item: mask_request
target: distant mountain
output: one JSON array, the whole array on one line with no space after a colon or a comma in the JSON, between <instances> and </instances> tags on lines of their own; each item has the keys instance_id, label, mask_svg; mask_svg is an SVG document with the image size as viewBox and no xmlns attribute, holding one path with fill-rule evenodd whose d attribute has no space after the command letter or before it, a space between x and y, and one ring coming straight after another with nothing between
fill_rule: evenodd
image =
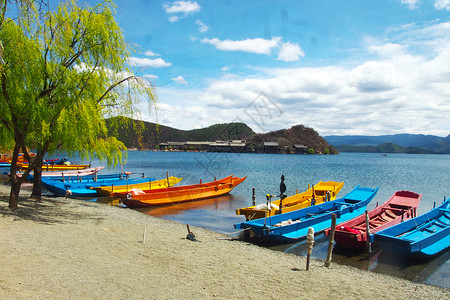
<instances>
[{"instance_id":1,"label":"distant mountain","mask_svg":"<svg viewBox=\"0 0 450 300\"><path fill-rule=\"evenodd\" d=\"M257 147L262 146L264 142L278 142L282 152L287 147L291 147L295 144L302 145L313 149L317 152L327 153L326 149L332 154L337 152L332 146L313 129L301 125L293 126L292 128L275 131L263 134L258 134L245 124L237 122L232 123L216 124L205 128L192 130L182 130L169 127L148 122L139 122L134 120L128 119L128 125L123 125L118 128L112 128L110 120L107 120L107 125L111 134L115 135L121 141L129 148L146 149L152 149L156 148L158 144L168 142L182 142L191 141L200 142L207 141L211 142L219 140L225 141L234 140L245 140L250 143L252 143ZM133 127L140 126L139 124L144 124L140 134L137 134Z\"/></svg>"},{"instance_id":2,"label":"distant mountain","mask_svg":"<svg viewBox=\"0 0 450 300\"><path fill-rule=\"evenodd\" d=\"M401 146L391 143L384 143L378 146L359 146L343 145L337 146L338 151L343 152L349 152L372 153L412 153L416 154L435 153L421 148L413 147L405 147Z\"/></svg>"},{"instance_id":3,"label":"distant mountain","mask_svg":"<svg viewBox=\"0 0 450 300\"><path fill-rule=\"evenodd\" d=\"M450 135L445 138L429 135L401 134L394 135L370 136L364 136L360 135L356 136L326 136L324 137L327 142L333 145L339 152L381 152L392 153L400 152L401 153L437 153L450 154ZM390 144L400 146L390 149L385 147L379 147L383 144Z\"/></svg>"},{"instance_id":4,"label":"distant mountain","mask_svg":"<svg viewBox=\"0 0 450 300\"><path fill-rule=\"evenodd\" d=\"M139 148L150 149L154 148L160 143L170 141L174 142L197 141L233 140L245 140L250 138L256 134L250 127L243 123L236 123L216 124L206 128L191 130L182 130L149 122L142 122L144 126L140 135L137 135L133 129L133 126L139 126L140 122L131 119L127 127L123 125L116 129L117 138L125 144L129 148ZM111 122L107 121L107 125L111 133L114 134L114 130L110 127Z\"/></svg>"}]
</instances>

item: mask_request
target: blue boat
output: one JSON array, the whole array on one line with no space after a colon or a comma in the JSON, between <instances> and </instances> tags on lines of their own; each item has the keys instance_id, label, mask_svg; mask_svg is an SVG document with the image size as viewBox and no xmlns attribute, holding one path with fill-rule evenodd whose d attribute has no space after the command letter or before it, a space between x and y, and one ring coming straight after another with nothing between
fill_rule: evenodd
<instances>
[{"instance_id":1,"label":"blue boat","mask_svg":"<svg viewBox=\"0 0 450 300\"><path fill-rule=\"evenodd\" d=\"M450 247L450 197L439 206L422 215L406 221L381 231L375 234L375 240L382 248L388 252L404 255L414 258L428 258L436 255Z\"/></svg>"},{"instance_id":2,"label":"blue boat","mask_svg":"<svg viewBox=\"0 0 450 300\"><path fill-rule=\"evenodd\" d=\"M50 178L43 177L41 181L44 188L55 195L62 196L87 197L98 197L97 191L90 187L94 187L125 185L130 184L144 183L154 181L154 178L134 178L118 179L112 180L108 178L102 179L97 179L97 181L68 182L64 182L50 179Z\"/></svg>"},{"instance_id":3,"label":"blue boat","mask_svg":"<svg viewBox=\"0 0 450 300\"><path fill-rule=\"evenodd\" d=\"M378 191L378 187L375 189L357 186L345 196L338 199L302 209L265 218L258 219L245 222L234 225L236 229L245 229L250 228L259 240L266 242L275 243L292 243L306 238L309 227L313 227L316 234L330 227L333 212L337 217L337 223L344 222L362 214L366 209L367 204L372 200Z\"/></svg>"}]
</instances>

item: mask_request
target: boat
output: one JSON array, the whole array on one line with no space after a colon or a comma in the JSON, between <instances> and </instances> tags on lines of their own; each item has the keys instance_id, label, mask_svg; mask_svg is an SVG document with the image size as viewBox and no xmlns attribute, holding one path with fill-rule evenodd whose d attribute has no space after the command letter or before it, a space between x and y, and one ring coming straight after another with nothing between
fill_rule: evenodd
<instances>
[{"instance_id":1,"label":"boat","mask_svg":"<svg viewBox=\"0 0 450 300\"><path fill-rule=\"evenodd\" d=\"M55 171L74 170L80 170L89 168L92 166L89 164L61 164L44 164L46 165L42 165L42 171L53 171L51 172ZM27 163L17 163L18 168L23 170L28 168L29 164Z\"/></svg>"},{"instance_id":2,"label":"boat","mask_svg":"<svg viewBox=\"0 0 450 300\"><path fill-rule=\"evenodd\" d=\"M264 242L281 244L284 243L290 243L305 239L307 235L309 226L313 228L316 234L323 231L331 226L332 213L337 215L337 223L341 223L360 215L365 211L367 204L371 201L378 191L378 187L375 189L357 186L353 190L343 197L338 199L302 209L273 216L248 221L233 225L237 229L250 229L258 239Z\"/></svg>"},{"instance_id":3,"label":"boat","mask_svg":"<svg viewBox=\"0 0 450 300\"><path fill-rule=\"evenodd\" d=\"M416 216L416 211L423 195L408 191L396 191L390 198L390 199L381 205L367 212L369 228L369 242L374 243L374 233L412 218ZM364 214L343 223L336 227L334 239L338 246L355 250L364 250L367 246L367 239L366 216ZM324 235L328 235L330 230L326 230Z\"/></svg>"},{"instance_id":4,"label":"boat","mask_svg":"<svg viewBox=\"0 0 450 300\"><path fill-rule=\"evenodd\" d=\"M132 173L128 172L121 173L105 174L98 174L98 173L83 175L83 170L76 171L73 170L69 171L56 172L52 174L56 176L42 176L51 180L63 182L67 183L86 182L93 182L111 180L120 180L129 178ZM34 177L32 173L27 176L28 181L33 181ZM76 173L80 171L82 173ZM143 175L142 178L146 178ZM59 174L59 176L56 175Z\"/></svg>"},{"instance_id":5,"label":"boat","mask_svg":"<svg viewBox=\"0 0 450 300\"><path fill-rule=\"evenodd\" d=\"M180 182L184 178L173 177L175 176L171 176L164 180L165 179L154 181L150 181L143 183L134 183L126 185L112 185L96 187L90 188L96 190L99 196L112 196L116 193L124 193L128 192L133 189L138 189L143 191L146 190L159 189L164 188L171 187Z\"/></svg>"},{"instance_id":6,"label":"boat","mask_svg":"<svg viewBox=\"0 0 450 300\"><path fill-rule=\"evenodd\" d=\"M215 180L211 182L192 185L180 186L169 188L165 188L157 190L145 190L145 191L134 189L127 193L114 193L114 196L121 198L123 204L130 208L139 207L157 206L183 202L192 201L224 195L230 192L236 186L243 182L247 177L240 177L229 176L219 180Z\"/></svg>"},{"instance_id":7,"label":"boat","mask_svg":"<svg viewBox=\"0 0 450 300\"><path fill-rule=\"evenodd\" d=\"M343 187L344 182L325 181L327 182L320 181L320 182L310 188L308 184L308 190L285 198L281 201L280 199L272 201L269 204L265 203L238 209L236 211L236 215L245 215L246 220L250 220L262 218L266 216L272 216L277 214L284 213L308 207L313 205L322 203L328 201L335 200L337 195Z\"/></svg>"},{"instance_id":8,"label":"boat","mask_svg":"<svg viewBox=\"0 0 450 300\"><path fill-rule=\"evenodd\" d=\"M91 175L94 175L100 171L104 169L104 167L96 167L94 168L90 168L79 170L54 171L45 171L41 172L41 177L51 177L60 179L69 178L78 178ZM31 182L34 177L34 172L30 172L27 178ZM22 176L22 173L17 173L17 176Z\"/></svg>"},{"instance_id":9,"label":"boat","mask_svg":"<svg viewBox=\"0 0 450 300\"><path fill-rule=\"evenodd\" d=\"M87 197L98 197L97 191L90 188L105 185L118 185L140 183L147 183L154 180L154 178L135 178L111 179L101 179L96 181L68 182L63 182L43 177L41 180L43 187L48 191L55 195L62 196Z\"/></svg>"},{"instance_id":10,"label":"boat","mask_svg":"<svg viewBox=\"0 0 450 300\"><path fill-rule=\"evenodd\" d=\"M439 206L424 214L375 233L374 239L384 251L414 258L429 258L437 255L450 247L450 198L446 200L444 197L444 202Z\"/></svg>"}]
</instances>

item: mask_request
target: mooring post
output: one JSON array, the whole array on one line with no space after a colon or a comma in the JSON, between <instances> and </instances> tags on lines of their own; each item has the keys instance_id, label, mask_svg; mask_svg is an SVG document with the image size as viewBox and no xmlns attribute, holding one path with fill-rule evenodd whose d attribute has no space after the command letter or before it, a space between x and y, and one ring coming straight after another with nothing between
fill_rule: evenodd
<instances>
[{"instance_id":1,"label":"mooring post","mask_svg":"<svg viewBox=\"0 0 450 300\"><path fill-rule=\"evenodd\" d=\"M306 266L306 270L309 270L310 260L310 256L311 256L314 244L314 229L313 227L309 227L308 229L307 240L307 257Z\"/></svg>"},{"instance_id":2,"label":"mooring post","mask_svg":"<svg viewBox=\"0 0 450 300\"><path fill-rule=\"evenodd\" d=\"M332 252L334 243L334 239L336 226L336 214L333 213L332 216L332 220L330 234L328 249L327 254L327 258L325 264L326 267L329 267L331 264L332 256Z\"/></svg>"},{"instance_id":3,"label":"mooring post","mask_svg":"<svg viewBox=\"0 0 450 300\"><path fill-rule=\"evenodd\" d=\"M256 203L255 188L252 188L252 205L255 206L256 204Z\"/></svg>"},{"instance_id":4,"label":"mooring post","mask_svg":"<svg viewBox=\"0 0 450 300\"><path fill-rule=\"evenodd\" d=\"M371 251L370 233L369 220L368 213L366 210L365 214L365 218L366 232L366 245L367 253L370 253Z\"/></svg>"}]
</instances>

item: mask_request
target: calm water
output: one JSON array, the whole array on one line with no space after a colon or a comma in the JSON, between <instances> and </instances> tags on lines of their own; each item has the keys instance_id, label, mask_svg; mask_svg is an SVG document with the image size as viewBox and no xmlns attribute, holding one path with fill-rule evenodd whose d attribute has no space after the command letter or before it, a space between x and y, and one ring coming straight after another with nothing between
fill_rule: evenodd
<instances>
[{"instance_id":1,"label":"calm water","mask_svg":"<svg viewBox=\"0 0 450 300\"><path fill-rule=\"evenodd\" d=\"M379 186L379 192L367 208L372 208L378 203L386 202L396 190L409 190L423 195L417 214L421 214L432 208L434 202L441 204L445 196L450 196L450 155L427 155L393 154L388 155L359 153L344 153L332 156L320 155L241 154L227 153L150 152L137 152L129 151L128 161L124 169L136 173L144 173L148 177L165 178L167 172L171 175L184 178L181 184L185 185L198 183L201 178L204 182L234 174L240 177L247 176L247 179L227 196L165 207L140 210L141 212L186 224L194 225L234 236L238 234L232 225L245 220L244 216L235 215L235 209L251 205L252 188L256 189L257 203L265 202L265 193L279 194L280 176L284 175L288 195L306 190L308 184L315 184L319 181L345 181L344 186L338 197L346 194L358 185L373 188ZM382 252L377 251L371 256L350 253L335 249L332 261L377 272L390 274L411 280L450 288L450 250L431 261L413 262L391 257ZM325 259L328 245L328 241L321 235L317 236L313 254L316 258ZM304 241L296 244L272 247L274 250L283 251L300 255L306 255ZM107 170L103 173L112 173L118 170ZM105 165L94 161L93 165ZM200 241L202 236L196 236Z\"/></svg>"}]
</instances>

